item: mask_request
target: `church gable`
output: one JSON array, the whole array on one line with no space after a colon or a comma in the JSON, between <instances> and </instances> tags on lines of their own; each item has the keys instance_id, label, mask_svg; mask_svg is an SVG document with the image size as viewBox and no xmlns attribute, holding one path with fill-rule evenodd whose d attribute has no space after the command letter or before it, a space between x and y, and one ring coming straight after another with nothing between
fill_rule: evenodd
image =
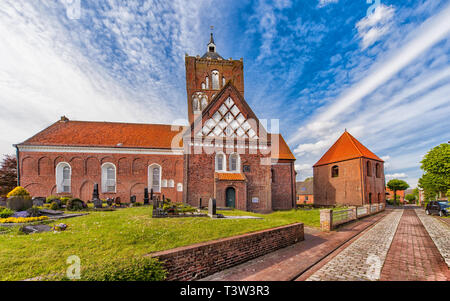
<instances>
[{"instance_id":1,"label":"church gable","mask_svg":"<svg viewBox=\"0 0 450 301\"><path fill-rule=\"evenodd\" d=\"M202 116L194 124L194 137L229 138L254 139L259 139L259 121L243 98L234 86L229 82L204 110ZM266 134L265 130L261 126L261 131ZM203 122L199 123L200 119Z\"/></svg>"}]
</instances>

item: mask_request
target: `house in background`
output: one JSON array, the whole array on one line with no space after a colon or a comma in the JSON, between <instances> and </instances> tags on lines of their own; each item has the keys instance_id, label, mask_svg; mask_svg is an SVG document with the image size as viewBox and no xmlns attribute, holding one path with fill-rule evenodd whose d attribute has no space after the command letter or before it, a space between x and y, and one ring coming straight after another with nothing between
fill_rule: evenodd
<instances>
[{"instance_id":1,"label":"house in background","mask_svg":"<svg viewBox=\"0 0 450 301\"><path fill-rule=\"evenodd\" d=\"M399 200L400 204L404 204L406 202L405 200L405 196L407 193L406 194L404 190L400 190L396 191L397 197L399 197ZM388 199L390 200L394 200L394 191L390 190L387 186L386 188L386 194Z\"/></svg>"},{"instance_id":2,"label":"house in background","mask_svg":"<svg viewBox=\"0 0 450 301\"><path fill-rule=\"evenodd\" d=\"M363 145L346 130L335 143L313 167L314 188L314 204L321 206L345 205L358 206L376 203L385 203L385 186L384 161Z\"/></svg>"},{"instance_id":3,"label":"house in background","mask_svg":"<svg viewBox=\"0 0 450 301\"><path fill-rule=\"evenodd\" d=\"M297 199L297 205L315 204L314 203L314 188L313 179L308 179L304 181L296 183Z\"/></svg>"}]
</instances>

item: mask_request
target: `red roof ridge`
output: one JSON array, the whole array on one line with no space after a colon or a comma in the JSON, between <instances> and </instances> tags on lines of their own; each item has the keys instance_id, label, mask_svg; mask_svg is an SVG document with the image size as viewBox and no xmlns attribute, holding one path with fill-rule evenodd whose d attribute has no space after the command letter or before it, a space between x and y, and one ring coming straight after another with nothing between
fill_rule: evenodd
<instances>
[{"instance_id":1,"label":"red roof ridge","mask_svg":"<svg viewBox=\"0 0 450 301\"><path fill-rule=\"evenodd\" d=\"M358 146L355 142L356 141L353 141L357 139L355 138L345 130L344 134L348 134L347 135L350 139L351 142L357 150L362 157L363 155L363 154L361 150L360 150Z\"/></svg>"},{"instance_id":2,"label":"red roof ridge","mask_svg":"<svg viewBox=\"0 0 450 301\"><path fill-rule=\"evenodd\" d=\"M349 133L346 130L327 151L314 166L326 165L329 164L342 161L358 158L366 158L382 162L385 162L377 156L354 137Z\"/></svg>"}]
</instances>

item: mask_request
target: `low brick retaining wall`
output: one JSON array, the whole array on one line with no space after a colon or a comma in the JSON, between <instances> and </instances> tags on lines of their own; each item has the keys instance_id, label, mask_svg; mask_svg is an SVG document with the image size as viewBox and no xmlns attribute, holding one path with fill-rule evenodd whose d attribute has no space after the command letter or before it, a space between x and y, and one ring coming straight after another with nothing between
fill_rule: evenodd
<instances>
[{"instance_id":1,"label":"low brick retaining wall","mask_svg":"<svg viewBox=\"0 0 450 301\"><path fill-rule=\"evenodd\" d=\"M324 231L330 231L340 225L362 218L367 216L372 215L385 210L385 203L378 203L380 204L366 205L359 207L351 207L348 209L335 210L329 209L320 210L320 217L321 229Z\"/></svg>"},{"instance_id":2,"label":"low brick retaining wall","mask_svg":"<svg viewBox=\"0 0 450 301\"><path fill-rule=\"evenodd\" d=\"M188 281L200 279L212 274L274 251L288 246L304 240L304 225L300 223L290 225L241 235L183 247L150 254L149 256L156 258L163 262L168 272L167 280L172 281Z\"/></svg>"}]
</instances>

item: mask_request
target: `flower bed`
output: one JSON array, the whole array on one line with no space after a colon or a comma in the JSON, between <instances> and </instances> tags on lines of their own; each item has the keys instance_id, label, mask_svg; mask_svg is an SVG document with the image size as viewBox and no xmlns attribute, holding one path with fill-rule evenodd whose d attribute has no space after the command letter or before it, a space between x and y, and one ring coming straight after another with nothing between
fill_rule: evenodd
<instances>
[{"instance_id":1,"label":"flower bed","mask_svg":"<svg viewBox=\"0 0 450 301\"><path fill-rule=\"evenodd\" d=\"M26 217L28 218L20 217L14 217L4 218L0 218L0 223L28 223L32 222L41 221L49 219L47 216L41 216L39 217Z\"/></svg>"}]
</instances>

